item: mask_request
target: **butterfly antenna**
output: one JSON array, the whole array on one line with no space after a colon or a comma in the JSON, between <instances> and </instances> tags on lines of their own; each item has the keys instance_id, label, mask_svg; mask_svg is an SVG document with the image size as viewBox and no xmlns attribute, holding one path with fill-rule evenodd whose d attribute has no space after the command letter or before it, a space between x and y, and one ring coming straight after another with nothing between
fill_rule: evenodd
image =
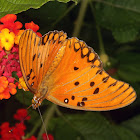
<instances>
[{"instance_id":1,"label":"butterfly antenna","mask_svg":"<svg viewBox=\"0 0 140 140\"><path fill-rule=\"evenodd\" d=\"M27 106L27 110L33 105L31 104L28 108Z\"/></svg>"},{"instance_id":2,"label":"butterfly antenna","mask_svg":"<svg viewBox=\"0 0 140 140\"><path fill-rule=\"evenodd\" d=\"M45 123L44 123L42 115L40 110L38 106L37 109L38 107L38 111L40 115L42 121L45 131L47 138L49 140L49 139L45 125Z\"/></svg>"},{"instance_id":3,"label":"butterfly antenna","mask_svg":"<svg viewBox=\"0 0 140 140\"><path fill-rule=\"evenodd\" d=\"M22 123L20 122L23 122L29 115L32 111L32 110L19 122L13 129L9 130L9 134L10 133L16 128L17 128L18 125ZM29 108L29 107L28 106L28 108Z\"/></svg>"}]
</instances>

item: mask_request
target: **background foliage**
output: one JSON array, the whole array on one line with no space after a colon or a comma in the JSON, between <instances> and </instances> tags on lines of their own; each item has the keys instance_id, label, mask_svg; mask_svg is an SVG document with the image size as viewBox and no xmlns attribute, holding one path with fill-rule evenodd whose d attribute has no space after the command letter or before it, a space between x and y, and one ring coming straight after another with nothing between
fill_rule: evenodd
<instances>
[{"instance_id":1,"label":"background foliage","mask_svg":"<svg viewBox=\"0 0 140 140\"><path fill-rule=\"evenodd\" d=\"M49 0L0 0L0 18L9 13L14 13L18 14L18 20L24 23L33 21L40 26L40 32L43 34L51 30L61 30L66 31L69 37L76 36L80 39L85 41L89 46L93 47L95 51L99 54L104 63L104 68L115 78L128 82L133 86L137 93L137 100L130 106L118 110L103 112L95 112L77 111L56 106L48 101L44 101L40 108L47 128L49 133L53 134L55 140L94 140L106 140L110 139L115 140L136 140L140 139L140 113L139 109L140 105L140 98L139 100L140 92L140 0L81 0L83 1L77 0L57 0L59 1ZM2 115L1 113L0 122L9 121L14 124L12 116L18 108L24 107L25 108L31 104L32 94L28 92L23 92L23 90L19 90L18 93L9 100L2 100L0 103ZM30 109L31 120L27 123L27 136L36 135L39 139L44 129L41 120L37 111Z\"/></svg>"}]
</instances>

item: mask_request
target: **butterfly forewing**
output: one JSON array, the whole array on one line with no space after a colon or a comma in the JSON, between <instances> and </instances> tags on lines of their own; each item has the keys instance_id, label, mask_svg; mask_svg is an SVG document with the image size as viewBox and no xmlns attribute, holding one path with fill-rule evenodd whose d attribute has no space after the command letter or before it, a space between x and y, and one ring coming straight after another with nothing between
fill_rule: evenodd
<instances>
[{"instance_id":1,"label":"butterfly forewing","mask_svg":"<svg viewBox=\"0 0 140 140\"><path fill-rule=\"evenodd\" d=\"M56 31L52 32L50 32L41 38L38 36L31 30L26 30L21 36L19 44L19 53L20 59L19 57L20 63L20 64L23 76L27 86L33 93L37 93L39 88L40 83L42 82L45 75L57 53L63 42L65 41L66 35L65 33Z\"/></svg>"}]
</instances>

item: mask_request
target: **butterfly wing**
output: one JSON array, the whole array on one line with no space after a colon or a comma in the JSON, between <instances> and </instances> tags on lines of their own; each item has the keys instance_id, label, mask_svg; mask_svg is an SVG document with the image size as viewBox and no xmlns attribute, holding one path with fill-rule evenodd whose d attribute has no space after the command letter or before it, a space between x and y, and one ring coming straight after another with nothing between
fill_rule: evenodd
<instances>
[{"instance_id":1,"label":"butterfly wing","mask_svg":"<svg viewBox=\"0 0 140 140\"><path fill-rule=\"evenodd\" d=\"M61 106L81 110L92 110L96 111L111 110L123 107L130 104L131 103L136 99L136 94L133 88L128 84L121 81L119 81L111 77L104 71L102 67L102 63L99 58L92 48L88 47L83 41L80 41L76 38L70 38L72 39L68 39L65 43L66 48L63 56L62 59L57 67L53 73L47 78L46 79L46 85L50 85L49 86L48 92L45 98Z\"/></svg>"},{"instance_id":2,"label":"butterfly wing","mask_svg":"<svg viewBox=\"0 0 140 140\"><path fill-rule=\"evenodd\" d=\"M36 93L38 92L38 88L44 76L50 67L52 61L57 53L57 52L62 45L66 38L67 37L65 33L61 31L60 32L56 31L50 32L45 35L41 38L38 36L31 30L26 30L21 36L19 43L19 57L21 69L24 79L27 85L31 92ZM50 72L52 71L50 70L49 70Z\"/></svg>"}]
</instances>

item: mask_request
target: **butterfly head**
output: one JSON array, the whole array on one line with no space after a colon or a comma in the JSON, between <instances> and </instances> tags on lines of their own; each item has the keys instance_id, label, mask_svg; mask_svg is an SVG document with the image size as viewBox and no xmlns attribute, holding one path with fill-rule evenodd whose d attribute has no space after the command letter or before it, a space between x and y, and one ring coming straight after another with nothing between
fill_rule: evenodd
<instances>
[{"instance_id":1,"label":"butterfly head","mask_svg":"<svg viewBox=\"0 0 140 140\"><path fill-rule=\"evenodd\" d=\"M32 105L33 109L35 109L39 106L41 105L42 101L42 99L41 98L37 98L35 95L32 100Z\"/></svg>"}]
</instances>

